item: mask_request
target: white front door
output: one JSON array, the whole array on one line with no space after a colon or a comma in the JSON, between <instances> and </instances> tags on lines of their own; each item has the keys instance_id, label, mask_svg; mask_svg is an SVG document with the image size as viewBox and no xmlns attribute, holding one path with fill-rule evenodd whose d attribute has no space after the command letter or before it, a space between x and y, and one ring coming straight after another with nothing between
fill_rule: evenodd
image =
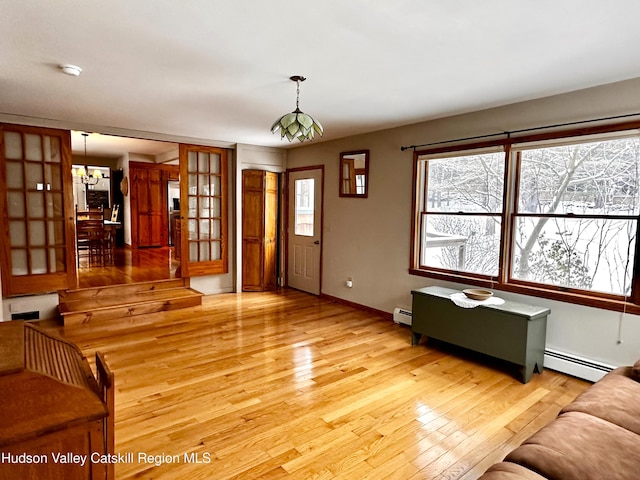
<instances>
[{"instance_id":1,"label":"white front door","mask_svg":"<svg viewBox=\"0 0 640 480\"><path fill-rule=\"evenodd\" d=\"M288 286L319 296L321 280L320 275L321 254L322 250L321 246L323 174L323 169L319 168L288 171L288 213Z\"/></svg>"}]
</instances>

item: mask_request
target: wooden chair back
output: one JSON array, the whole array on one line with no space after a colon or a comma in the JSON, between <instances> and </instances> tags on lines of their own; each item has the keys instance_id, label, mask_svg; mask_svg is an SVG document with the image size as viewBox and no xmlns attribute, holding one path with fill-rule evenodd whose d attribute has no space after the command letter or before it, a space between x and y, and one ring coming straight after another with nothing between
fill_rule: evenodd
<instances>
[{"instance_id":1,"label":"wooden chair back","mask_svg":"<svg viewBox=\"0 0 640 480\"><path fill-rule=\"evenodd\" d=\"M85 211L79 211L76 204L76 222L83 220L104 220L104 212L102 208L91 208Z\"/></svg>"},{"instance_id":2,"label":"wooden chair back","mask_svg":"<svg viewBox=\"0 0 640 480\"><path fill-rule=\"evenodd\" d=\"M76 227L77 227L77 231L78 239L85 239L102 238L104 235L104 225L102 220L97 220L94 219L90 220L78 220Z\"/></svg>"},{"instance_id":3,"label":"wooden chair back","mask_svg":"<svg viewBox=\"0 0 640 480\"><path fill-rule=\"evenodd\" d=\"M85 257L89 259L89 264L97 264L104 265L104 246L105 230L103 220L78 220L76 226L76 236L78 263L79 266L81 257Z\"/></svg>"},{"instance_id":4,"label":"wooden chair back","mask_svg":"<svg viewBox=\"0 0 640 480\"><path fill-rule=\"evenodd\" d=\"M111 221L113 222L117 222L118 220L119 212L119 208L120 208L118 204L114 204L112 210L111 217Z\"/></svg>"}]
</instances>

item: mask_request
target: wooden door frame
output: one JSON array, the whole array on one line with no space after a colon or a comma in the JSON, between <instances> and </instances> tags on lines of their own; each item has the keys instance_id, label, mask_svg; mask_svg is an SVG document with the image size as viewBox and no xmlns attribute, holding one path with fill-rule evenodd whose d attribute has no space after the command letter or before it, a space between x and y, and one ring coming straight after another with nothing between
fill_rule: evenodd
<instances>
[{"instance_id":1,"label":"wooden door frame","mask_svg":"<svg viewBox=\"0 0 640 480\"><path fill-rule=\"evenodd\" d=\"M320 226L320 256L319 279L319 295L322 295L323 266L324 238L324 211L325 191L324 187L325 179L325 170L324 163L319 165L291 168L285 170L286 176L284 192L285 201L283 207L284 241L283 251L284 252L284 269L283 276L285 280L285 286L289 288L289 230L290 194L289 188L290 186L290 173L312 170L320 170L321 174L321 186L320 190L322 195L321 199Z\"/></svg>"},{"instance_id":2,"label":"wooden door frame","mask_svg":"<svg viewBox=\"0 0 640 480\"><path fill-rule=\"evenodd\" d=\"M130 191L130 204L131 244L131 248L137 249L139 241L137 219L138 215L137 202L138 195L137 186L135 179L136 170L161 170L162 193L162 202L164 210L161 222L161 227L167 234L161 247L166 247L169 245L168 226L168 212L167 185L170 178L173 175L179 174L179 165L170 165L153 163L139 162L133 161L129 163Z\"/></svg>"}]
</instances>

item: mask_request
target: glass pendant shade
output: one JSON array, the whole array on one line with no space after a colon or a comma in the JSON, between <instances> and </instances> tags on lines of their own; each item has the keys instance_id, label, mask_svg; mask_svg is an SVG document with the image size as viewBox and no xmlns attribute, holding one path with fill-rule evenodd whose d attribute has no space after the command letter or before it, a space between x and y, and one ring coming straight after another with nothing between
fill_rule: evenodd
<instances>
[{"instance_id":1,"label":"glass pendant shade","mask_svg":"<svg viewBox=\"0 0 640 480\"><path fill-rule=\"evenodd\" d=\"M323 128L319 122L315 120L309 115L304 113L297 108L295 111L284 115L274 122L271 128L272 133L280 132L282 138L286 137L290 141L296 138L302 142L305 140L313 140L315 132L322 136L323 134Z\"/></svg>"},{"instance_id":2,"label":"glass pendant shade","mask_svg":"<svg viewBox=\"0 0 640 480\"><path fill-rule=\"evenodd\" d=\"M285 114L275 121L271 128L272 133L280 132L281 138L286 137L290 142L297 138L301 143L305 140L313 140L315 133L323 136L323 126L309 115L302 112L299 108L299 82L307 79L301 76L294 76L289 78L297 83L297 91L296 108L293 112Z\"/></svg>"}]
</instances>

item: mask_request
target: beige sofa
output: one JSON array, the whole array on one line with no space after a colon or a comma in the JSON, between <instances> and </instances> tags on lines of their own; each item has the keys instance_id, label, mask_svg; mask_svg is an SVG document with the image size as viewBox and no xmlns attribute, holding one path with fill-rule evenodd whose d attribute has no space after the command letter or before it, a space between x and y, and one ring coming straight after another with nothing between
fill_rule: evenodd
<instances>
[{"instance_id":1,"label":"beige sofa","mask_svg":"<svg viewBox=\"0 0 640 480\"><path fill-rule=\"evenodd\" d=\"M553 422L543 428L506 456L503 462L492 465L480 479L485 480L541 480L545 479L564 480L640 480L640 360L633 366L617 368L606 375L564 408Z\"/></svg>"}]
</instances>

